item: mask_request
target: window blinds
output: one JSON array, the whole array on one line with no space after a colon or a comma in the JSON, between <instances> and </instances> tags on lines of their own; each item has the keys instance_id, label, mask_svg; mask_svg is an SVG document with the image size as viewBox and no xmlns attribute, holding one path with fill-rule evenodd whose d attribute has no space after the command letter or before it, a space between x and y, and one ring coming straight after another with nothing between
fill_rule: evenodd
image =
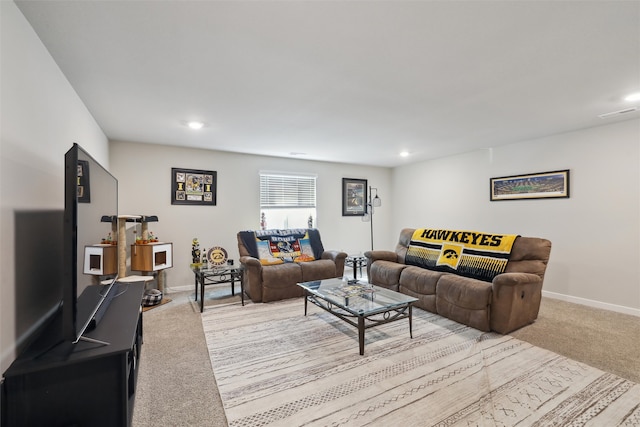
<instances>
[{"instance_id":1,"label":"window blinds","mask_svg":"<svg viewBox=\"0 0 640 427\"><path fill-rule=\"evenodd\" d=\"M316 177L279 174L260 174L260 208L316 208Z\"/></svg>"}]
</instances>

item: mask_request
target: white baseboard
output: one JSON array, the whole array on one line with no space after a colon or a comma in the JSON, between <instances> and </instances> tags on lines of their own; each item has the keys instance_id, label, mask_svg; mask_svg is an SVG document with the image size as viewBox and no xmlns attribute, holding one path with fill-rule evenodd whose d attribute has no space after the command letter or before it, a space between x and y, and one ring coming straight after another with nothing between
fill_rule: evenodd
<instances>
[{"instance_id":1,"label":"white baseboard","mask_svg":"<svg viewBox=\"0 0 640 427\"><path fill-rule=\"evenodd\" d=\"M168 287L165 289L166 293L172 293L184 291L193 290L195 289L193 284L189 285L177 286L175 286Z\"/></svg>"},{"instance_id":2,"label":"white baseboard","mask_svg":"<svg viewBox=\"0 0 640 427\"><path fill-rule=\"evenodd\" d=\"M556 293L542 290L542 295L545 297L561 300L568 302L579 304L591 307L607 310L630 315L640 317L640 309L636 309L628 307L607 303L605 303L593 300Z\"/></svg>"}]
</instances>

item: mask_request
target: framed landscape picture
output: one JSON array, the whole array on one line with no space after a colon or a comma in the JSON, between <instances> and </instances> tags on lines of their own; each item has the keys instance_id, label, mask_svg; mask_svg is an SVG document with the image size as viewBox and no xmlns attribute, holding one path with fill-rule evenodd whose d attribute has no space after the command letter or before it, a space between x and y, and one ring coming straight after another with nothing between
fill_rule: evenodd
<instances>
[{"instance_id":1,"label":"framed landscape picture","mask_svg":"<svg viewBox=\"0 0 640 427\"><path fill-rule=\"evenodd\" d=\"M171 175L171 204L178 205L203 205L216 206L217 181L217 172L213 171L177 168L172 168Z\"/></svg>"},{"instance_id":2,"label":"framed landscape picture","mask_svg":"<svg viewBox=\"0 0 640 427\"><path fill-rule=\"evenodd\" d=\"M367 200L367 180L363 179L342 178L342 216L363 216L366 210Z\"/></svg>"},{"instance_id":3,"label":"framed landscape picture","mask_svg":"<svg viewBox=\"0 0 640 427\"><path fill-rule=\"evenodd\" d=\"M490 178L490 201L532 199L555 198L569 198L569 170L554 171L521 175Z\"/></svg>"}]
</instances>

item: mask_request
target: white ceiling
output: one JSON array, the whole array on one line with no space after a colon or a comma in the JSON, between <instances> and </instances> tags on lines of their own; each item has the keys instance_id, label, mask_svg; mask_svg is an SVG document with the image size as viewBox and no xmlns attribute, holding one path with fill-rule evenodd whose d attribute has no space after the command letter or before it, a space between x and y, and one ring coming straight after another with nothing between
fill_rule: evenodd
<instances>
[{"instance_id":1,"label":"white ceiling","mask_svg":"<svg viewBox=\"0 0 640 427\"><path fill-rule=\"evenodd\" d=\"M109 139L113 140L186 146L265 155L384 166L392 166L636 118L639 111L601 120L597 115L630 107L623 99L626 94L640 91L640 1L176 1L28 1L15 1ZM199 132L184 125L191 119L207 123ZM407 159L397 156L402 149L412 153Z\"/></svg>"}]
</instances>

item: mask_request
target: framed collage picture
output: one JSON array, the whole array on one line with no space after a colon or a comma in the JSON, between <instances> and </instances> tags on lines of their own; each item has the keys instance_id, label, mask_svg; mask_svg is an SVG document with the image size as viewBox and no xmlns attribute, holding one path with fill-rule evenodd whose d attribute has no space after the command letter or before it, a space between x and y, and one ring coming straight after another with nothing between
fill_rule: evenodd
<instances>
[{"instance_id":1,"label":"framed collage picture","mask_svg":"<svg viewBox=\"0 0 640 427\"><path fill-rule=\"evenodd\" d=\"M217 193L217 172L213 171L190 169L172 168L171 175L171 204L176 205L204 205L215 206Z\"/></svg>"}]
</instances>

